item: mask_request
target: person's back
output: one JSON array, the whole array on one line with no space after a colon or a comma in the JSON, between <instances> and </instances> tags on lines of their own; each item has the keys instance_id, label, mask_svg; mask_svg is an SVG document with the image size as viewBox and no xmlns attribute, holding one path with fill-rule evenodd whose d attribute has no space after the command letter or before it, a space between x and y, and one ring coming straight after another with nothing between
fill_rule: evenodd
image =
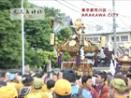
<instances>
[{"instance_id":1,"label":"person's back","mask_svg":"<svg viewBox=\"0 0 131 98\"><path fill-rule=\"evenodd\" d=\"M18 96L17 90L12 86L8 85L1 87L0 88L0 98L17 98Z\"/></svg>"},{"instance_id":2,"label":"person's back","mask_svg":"<svg viewBox=\"0 0 131 98\"><path fill-rule=\"evenodd\" d=\"M18 93L21 87L22 89L23 85L21 81L19 77L18 79L18 75L12 73L8 73L7 75L8 83L7 84L16 88L16 89Z\"/></svg>"},{"instance_id":3,"label":"person's back","mask_svg":"<svg viewBox=\"0 0 131 98\"><path fill-rule=\"evenodd\" d=\"M7 84L16 88L17 92L19 92L19 91L23 86L23 84L21 83L17 83L13 81L9 82Z\"/></svg>"},{"instance_id":4,"label":"person's back","mask_svg":"<svg viewBox=\"0 0 131 98\"><path fill-rule=\"evenodd\" d=\"M53 98L52 92L48 91L47 91L43 93L43 98Z\"/></svg>"},{"instance_id":5,"label":"person's back","mask_svg":"<svg viewBox=\"0 0 131 98\"><path fill-rule=\"evenodd\" d=\"M32 92L32 87L33 77L30 76L32 75L24 75L22 81L22 82L24 85L24 86L20 88L19 93L19 98L25 98L25 96Z\"/></svg>"},{"instance_id":6,"label":"person's back","mask_svg":"<svg viewBox=\"0 0 131 98\"><path fill-rule=\"evenodd\" d=\"M24 98L45 98L43 96L43 92L40 90L36 90L38 91L32 92L30 93L25 96Z\"/></svg>"},{"instance_id":7,"label":"person's back","mask_svg":"<svg viewBox=\"0 0 131 98\"><path fill-rule=\"evenodd\" d=\"M51 79L47 81L47 88L48 90L44 92L43 96L44 94L44 98L53 98L53 88L55 84L55 81Z\"/></svg>"},{"instance_id":8,"label":"person's back","mask_svg":"<svg viewBox=\"0 0 131 98\"><path fill-rule=\"evenodd\" d=\"M7 80L6 73L2 73L0 77L0 98L17 98L18 96L17 90L16 89L13 85L9 85L7 82L8 78Z\"/></svg>"}]
</instances>

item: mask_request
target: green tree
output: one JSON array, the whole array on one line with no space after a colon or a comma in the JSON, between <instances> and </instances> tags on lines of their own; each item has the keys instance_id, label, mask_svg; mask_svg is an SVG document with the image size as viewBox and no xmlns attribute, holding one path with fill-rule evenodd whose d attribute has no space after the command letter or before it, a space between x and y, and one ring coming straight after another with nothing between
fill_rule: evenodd
<instances>
[{"instance_id":1,"label":"green tree","mask_svg":"<svg viewBox=\"0 0 131 98\"><path fill-rule=\"evenodd\" d=\"M64 19L65 15L64 14L60 12L60 10L52 8L44 8L45 14L44 20L40 21L36 20L38 21L26 21L25 25L26 39L26 63L31 65L34 66L38 66L38 67L40 66L47 65L47 64L50 58L50 61L51 59L53 65L55 66L57 61L56 57L53 51L53 46L50 45L50 35L53 31L53 22L52 20L57 17L61 20ZM62 20L61 22L63 22Z\"/></svg>"},{"instance_id":2,"label":"green tree","mask_svg":"<svg viewBox=\"0 0 131 98\"><path fill-rule=\"evenodd\" d=\"M60 10L52 8L44 8L45 12L45 16L44 20L40 21L41 20L31 21L26 20L25 23L25 31L26 45L25 49L26 53L25 55L26 59L25 58L25 63L34 66L42 66L45 64L47 64L49 59L51 59L53 63L53 65L55 65L56 57L54 54L53 50L53 46L52 46L49 44L50 40L50 33L54 32L53 31L52 26L53 26L52 17L59 18L62 23L65 17L65 14L61 13ZM21 66L21 25L19 20L12 21L10 18L10 9L13 8L20 8L20 4L21 2L17 0L0 0L0 68L16 68ZM63 29L65 30L61 30L58 36L60 38L57 40L63 40L69 37L68 35L70 31L69 29ZM24 3L26 8L31 7L37 7L33 5L28 3L29 2L26 2ZM60 36L64 35L66 38Z\"/></svg>"},{"instance_id":3,"label":"green tree","mask_svg":"<svg viewBox=\"0 0 131 98\"><path fill-rule=\"evenodd\" d=\"M67 60L71 59L71 57L69 53L68 52L64 52L62 60L63 59L65 61L69 61Z\"/></svg>"},{"instance_id":4,"label":"green tree","mask_svg":"<svg viewBox=\"0 0 131 98\"><path fill-rule=\"evenodd\" d=\"M62 41L61 42L69 40L72 33L71 29L69 28L71 27L66 27L62 29L58 32L57 37L58 35L58 41Z\"/></svg>"},{"instance_id":5,"label":"green tree","mask_svg":"<svg viewBox=\"0 0 131 98\"><path fill-rule=\"evenodd\" d=\"M19 64L20 66L21 58L21 50L20 46L21 48L20 32L20 25L18 21L14 21L10 20L10 9L15 7L19 7L20 4L18 2L16 3L15 4L16 0L1 0L0 3L0 67L3 68L13 68L15 65L17 68Z\"/></svg>"}]
</instances>

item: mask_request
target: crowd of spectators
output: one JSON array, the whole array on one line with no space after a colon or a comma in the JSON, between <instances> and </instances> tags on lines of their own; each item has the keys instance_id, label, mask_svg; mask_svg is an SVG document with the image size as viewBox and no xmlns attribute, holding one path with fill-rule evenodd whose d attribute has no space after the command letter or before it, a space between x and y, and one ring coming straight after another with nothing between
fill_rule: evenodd
<instances>
[{"instance_id":1,"label":"crowd of spectators","mask_svg":"<svg viewBox=\"0 0 131 98\"><path fill-rule=\"evenodd\" d=\"M107 73L103 71L95 71L92 76L84 74L80 74L79 72L75 72L71 69L68 69L62 70L58 72L53 72L49 74L45 73L44 75L35 73L27 73L24 75L20 75L16 73L2 72L0 75L0 98L131 98L131 68L127 71L129 72L116 72L114 76L110 73Z\"/></svg>"}]
</instances>

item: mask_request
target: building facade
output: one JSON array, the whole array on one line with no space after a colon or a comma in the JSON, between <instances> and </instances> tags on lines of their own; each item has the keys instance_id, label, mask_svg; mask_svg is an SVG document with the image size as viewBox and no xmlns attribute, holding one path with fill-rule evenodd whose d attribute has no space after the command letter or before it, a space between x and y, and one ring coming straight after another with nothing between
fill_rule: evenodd
<instances>
[{"instance_id":1,"label":"building facade","mask_svg":"<svg viewBox=\"0 0 131 98\"><path fill-rule=\"evenodd\" d=\"M104 47L110 47L108 48L113 47L111 48L115 47L116 49L116 50L119 56L120 54L129 53L127 54L131 55L131 31L127 31L129 32L116 32L116 37L115 46L114 45L114 34L112 33L94 33L90 34L92 33L88 34L85 34L85 39L88 40L89 40L93 42L98 43L101 41L103 42L104 41L100 39L103 37L104 37L105 45Z\"/></svg>"}]
</instances>

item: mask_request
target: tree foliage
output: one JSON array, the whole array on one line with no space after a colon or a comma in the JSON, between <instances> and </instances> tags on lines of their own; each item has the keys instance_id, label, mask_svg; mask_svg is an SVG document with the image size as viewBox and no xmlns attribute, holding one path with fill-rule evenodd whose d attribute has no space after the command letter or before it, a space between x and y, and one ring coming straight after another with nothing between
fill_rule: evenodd
<instances>
[{"instance_id":1,"label":"tree foliage","mask_svg":"<svg viewBox=\"0 0 131 98\"><path fill-rule=\"evenodd\" d=\"M44 8L45 12L45 17L42 21L38 20L32 21L26 20L25 23L25 42L26 40L25 47L25 54L26 60L25 58L25 63L34 66L42 66L46 64L48 64L49 59L51 59L53 63L55 65L56 57L53 51L53 46L52 46L49 44L50 40L50 35L53 31L52 26L53 25L52 21L52 17L59 17L62 22L63 22L62 19L64 19L65 15L66 14L61 13L60 10L52 8ZM21 27L20 20L16 20L14 21L10 19L10 9L13 8L20 8L20 3L22 3L17 1L19 0L0 0L0 42L0 68L17 68L21 66ZM69 38L70 32L69 28L65 28L60 31L58 35L58 40L62 40L62 41L68 38ZM25 7L34 7L34 5L29 4L28 5L26 1ZM61 37L64 36L66 37Z\"/></svg>"},{"instance_id":2,"label":"tree foliage","mask_svg":"<svg viewBox=\"0 0 131 98\"><path fill-rule=\"evenodd\" d=\"M61 29L58 34L57 37L58 35L58 40L63 42L64 41L65 41L70 38L70 37L72 33L71 29L69 28L71 27L66 27L62 29Z\"/></svg>"},{"instance_id":3,"label":"tree foliage","mask_svg":"<svg viewBox=\"0 0 131 98\"><path fill-rule=\"evenodd\" d=\"M50 45L50 35L53 31L52 24L53 26L52 21L52 17L55 17L59 15L62 15L63 18L64 15L59 13L61 12L57 9L51 8L44 8L45 12L45 16L44 20L40 21L36 20L38 21L26 21L25 25L26 39L26 44L27 42L26 49L26 63L28 63L33 66L42 66L47 64L50 58L52 60L53 64L54 65L57 61L56 57L53 51L53 46Z\"/></svg>"},{"instance_id":4,"label":"tree foliage","mask_svg":"<svg viewBox=\"0 0 131 98\"><path fill-rule=\"evenodd\" d=\"M17 0L1 0L0 3L0 10L1 8L0 13L0 67L3 68L8 68L8 67L10 68L16 66L17 68L19 64L20 66L21 58L21 50L20 46L21 48L20 31L20 25L18 21L14 21L10 20L10 10L12 7L18 7L19 4L16 6L15 3L16 5L15 1Z\"/></svg>"}]
</instances>

